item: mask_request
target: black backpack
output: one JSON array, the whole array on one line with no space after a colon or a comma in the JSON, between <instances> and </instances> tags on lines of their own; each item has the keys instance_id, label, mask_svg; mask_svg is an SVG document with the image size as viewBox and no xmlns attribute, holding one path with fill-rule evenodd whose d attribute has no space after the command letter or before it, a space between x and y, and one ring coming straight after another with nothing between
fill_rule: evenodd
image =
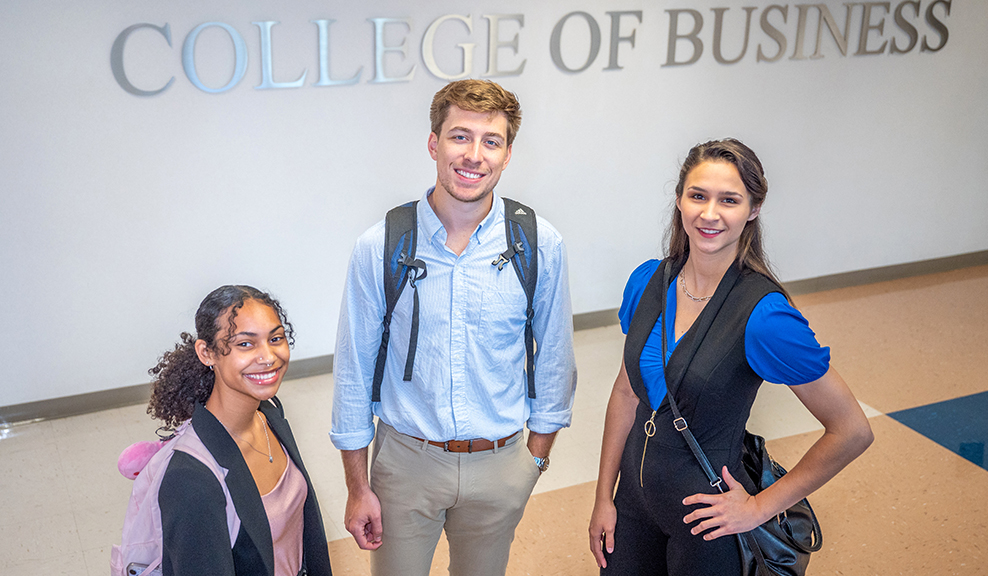
<instances>
[{"instance_id":1,"label":"black backpack","mask_svg":"<svg viewBox=\"0 0 988 576\"><path fill-rule=\"evenodd\" d=\"M376 362L372 391L372 402L380 402L380 393L390 336L390 325L394 309L406 284L411 285L413 292L413 308L409 344L403 379L407 382L411 380L417 344L419 307L416 282L425 278L427 274L425 262L415 258L417 235L416 200L391 209L386 216L384 259L384 277L386 305L381 342ZM510 261L527 296L525 335L527 359L526 367L529 398L536 398L534 375L534 339L532 323L534 318L533 300L538 276L538 247L536 217L531 208L511 199L503 198L505 214L505 232L508 248L492 264L500 270Z\"/></svg>"}]
</instances>

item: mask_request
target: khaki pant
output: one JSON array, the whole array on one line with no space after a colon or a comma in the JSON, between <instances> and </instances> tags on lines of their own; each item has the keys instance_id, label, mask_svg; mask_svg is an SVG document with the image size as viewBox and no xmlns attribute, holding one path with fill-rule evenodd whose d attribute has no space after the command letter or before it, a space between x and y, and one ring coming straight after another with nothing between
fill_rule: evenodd
<instances>
[{"instance_id":1,"label":"khaki pant","mask_svg":"<svg viewBox=\"0 0 988 576\"><path fill-rule=\"evenodd\" d=\"M471 453L452 453L399 433L383 422L378 422L371 467L371 487L382 503L383 545L371 554L371 571L374 576L428 576L440 533L445 529L450 551L450 576L504 576L515 529L523 514L525 506L539 476L539 471L520 433L510 439L502 449Z\"/></svg>"}]
</instances>

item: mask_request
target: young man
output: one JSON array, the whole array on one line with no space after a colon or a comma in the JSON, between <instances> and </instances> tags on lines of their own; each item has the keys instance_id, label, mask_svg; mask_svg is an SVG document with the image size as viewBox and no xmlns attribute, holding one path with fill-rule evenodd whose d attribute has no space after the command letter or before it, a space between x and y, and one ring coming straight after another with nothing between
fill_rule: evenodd
<instances>
[{"instance_id":1,"label":"young man","mask_svg":"<svg viewBox=\"0 0 988 576\"><path fill-rule=\"evenodd\" d=\"M378 402L372 402L372 388L386 309L384 281L385 222L378 223L359 238L350 260L334 361L335 387L331 439L342 452L348 490L345 524L361 548L370 550L373 575L428 575L439 536L445 528L450 547L451 575L504 575L515 530L535 483L548 464L548 456L557 430L570 424L576 373L572 342L572 319L565 248L557 231L543 219L537 218L538 280L534 295L535 398L530 398L526 370L526 293L512 265L492 265L507 248L504 201L493 191L508 163L522 114L516 97L490 81L466 80L451 83L435 94L430 114L432 128L427 147L437 166L437 182L416 204L417 234L415 258L423 262L428 274L403 290L390 322L390 338ZM418 341L410 380L404 379L417 292ZM374 453L368 483L367 446L374 440ZM522 428L529 427L527 446ZM379 419L375 438L373 415Z\"/></svg>"}]
</instances>

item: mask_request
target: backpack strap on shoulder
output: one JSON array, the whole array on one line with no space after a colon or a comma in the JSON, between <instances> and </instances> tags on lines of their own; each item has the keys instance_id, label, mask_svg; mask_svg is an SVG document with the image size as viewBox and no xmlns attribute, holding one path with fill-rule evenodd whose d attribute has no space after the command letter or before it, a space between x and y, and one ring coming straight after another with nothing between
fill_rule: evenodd
<instances>
[{"instance_id":1,"label":"backpack strap on shoulder","mask_svg":"<svg viewBox=\"0 0 988 576\"><path fill-rule=\"evenodd\" d=\"M381 342L376 362L372 390L372 402L380 402L380 393L390 336L390 325L394 309L406 284L410 284L413 290L413 309L410 339L403 380L410 381L412 373L417 344L419 309L419 302L415 283L427 276L426 265L422 260L415 259L415 252L417 237L417 200L394 208L387 213L385 221L384 274L384 282L386 305Z\"/></svg>"},{"instance_id":2,"label":"backpack strap on shoulder","mask_svg":"<svg viewBox=\"0 0 988 576\"><path fill-rule=\"evenodd\" d=\"M527 357L526 368L528 384L528 398L536 399L535 381L533 320L534 316L534 298L538 275L538 245L536 215L530 207L508 198L503 198L504 210L505 231L508 248L492 264L500 270L510 261L526 294L527 302L525 333L526 353Z\"/></svg>"}]
</instances>

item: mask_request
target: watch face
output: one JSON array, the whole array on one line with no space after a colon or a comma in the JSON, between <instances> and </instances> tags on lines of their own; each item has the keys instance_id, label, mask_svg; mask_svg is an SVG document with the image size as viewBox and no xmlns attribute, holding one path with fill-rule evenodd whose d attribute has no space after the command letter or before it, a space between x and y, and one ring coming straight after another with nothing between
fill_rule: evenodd
<instances>
[{"instance_id":1,"label":"watch face","mask_svg":"<svg viewBox=\"0 0 988 576\"><path fill-rule=\"evenodd\" d=\"M537 460L537 462L540 472L544 472L548 469L549 465L549 456Z\"/></svg>"}]
</instances>

